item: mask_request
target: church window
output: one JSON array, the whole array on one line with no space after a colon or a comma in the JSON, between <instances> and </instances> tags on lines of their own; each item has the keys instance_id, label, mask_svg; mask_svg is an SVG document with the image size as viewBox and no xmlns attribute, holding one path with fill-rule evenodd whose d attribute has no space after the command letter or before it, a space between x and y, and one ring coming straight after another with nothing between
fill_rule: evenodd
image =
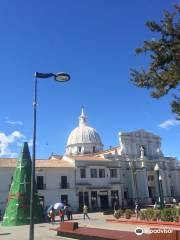
<instances>
[{"instance_id":1,"label":"church window","mask_svg":"<svg viewBox=\"0 0 180 240\"><path fill-rule=\"evenodd\" d=\"M85 168L81 168L80 171L80 177L82 178L86 178L86 169Z\"/></svg>"},{"instance_id":2,"label":"church window","mask_svg":"<svg viewBox=\"0 0 180 240\"><path fill-rule=\"evenodd\" d=\"M78 152L81 153L81 151L82 147L78 147Z\"/></svg>"},{"instance_id":3,"label":"church window","mask_svg":"<svg viewBox=\"0 0 180 240\"><path fill-rule=\"evenodd\" d=\"M90 170L91 174L91 178L97 178L97 169L92 169Z\"/></svg>"},{"instance_id":4,"label":"church window","mask_svg":"<svg viewBox=\"0 0 180 240\"><path fill-rule=\"evenodd\" d=\"M37 189L43 189L44 187L44 177L42 176L37 176Z\"/></svg>"},{"instance_id":5,"label":"church window","mask_svg":"<svg viewBox=\"0 0 180 240\"><path fill-rule=\"evenodd\" d=\"M127 191L124 191L124 199L126 200L128 197Z\"/></svg>"},{"instance_id":6,"label":"church window","mask_svg":"<svg viewBox=\"0 0 180 240\"><path fill-rule=\"evenodd\" d=\"M117 178L117 169L110 169L110 177L113 178Z\"/></svg>"},{"instance_id":7,"label":"church window","mask_svg":"<svg viewBox=\"0 0 180 240\"><path fill-rule=\"evenodd\" d=\"M61 176L61 188L63 189L67 189L68 188L67 177L68 176Z\"/></svg>"},{"instance_id":8,"label":"church window","mask_svg":"<svg viewBox=\"0 0 180 240\"><path fill-rule=\"evenodd\" d=\"M105 169L99 169L99 178L105 178Z\"/></svg>"}]
</instances>

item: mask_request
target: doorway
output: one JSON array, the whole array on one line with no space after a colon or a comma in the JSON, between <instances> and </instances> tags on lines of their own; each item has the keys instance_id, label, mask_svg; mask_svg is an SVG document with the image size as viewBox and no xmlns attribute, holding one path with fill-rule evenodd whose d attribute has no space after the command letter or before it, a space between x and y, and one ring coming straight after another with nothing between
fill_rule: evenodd
<instances>
[{"instance_id":1,"label":"doorway","mask_svg":"<svg viewBox=\"0 0 180 240\"><path fill-rule=\"evenodd\" d=\"M64 195L66 194L62 195L61 196L61 202L64 204L68 204L68 195Z\"/></svg>"},{"instance_id":2,"label":"doorway","mask_svg":"<svg viewBox=\"0 0 180 240\"><path fill-rule=\"evenodd\" d=\"M100 205L102 210L104 210L109 208L108 201L108 195L100 195Z\"/></svg>"}]
</instances>

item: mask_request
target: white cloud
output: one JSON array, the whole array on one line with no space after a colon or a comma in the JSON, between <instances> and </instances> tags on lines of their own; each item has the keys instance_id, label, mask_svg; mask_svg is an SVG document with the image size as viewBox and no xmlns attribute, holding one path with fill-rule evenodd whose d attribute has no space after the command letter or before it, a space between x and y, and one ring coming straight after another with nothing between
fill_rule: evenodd
<instances>
[{"instance_id":1,"label":"white cloud","mask_svg":"<svg viewBox=\"0 0 180 240\"><path fill-rule=\"evenodd\" d=\"M33 143L33 139L29 139L28 142L28 146L31 147L32 147Z\"/></svg>"},{"instance_id":2,"label":"white cloud","mask_svg":"<svg viewBox=\"0 0 180 240\"><path fill-rule=\"evenodd\" d=\"M11 125L23 125L23 122L21 121L14 121L6 120L5 122Z\"/></svg>"},{"instance_id":3,"label":"white cloud","mask_svg":"<svg viewBox=\"0 0 180 240\"><path fill-rule=\"evenodd\" d=\"M14 131L9 135L4 134L6 133L0 132L0 157L4 156L11 157L15 157L16 155L16 153L11 151L9 147L10 145L11 144L12 144L20 139L24 139L26 137L23 134L18 131Z\"/></svg>"},{"instance_id":4,"label":"white cloud","mask_svg":"<svg viewBox=\"0 0 180 240\"><path fill-rule=\"evenodd\" d=\"M21 147L24 141L26 141L27 142L29 147L32 147L33 143L33 139L28 139L30 140L23 139L23 141L21 141L17 142L17 146L20 147ZM37 143L36 144L37 146Z\"/></svg>"},{"instance_id":5,"label":"white cloud","mask_svg":"<svg viewBox=\"0 0 180 240\"><path fill-rule=\"evenodd\" d=\"M174 119L171 119L167 120L163 122L158 125L160 128L167 129L169 128L180 124L180 121Z\"/></svg>"}]
</instances>

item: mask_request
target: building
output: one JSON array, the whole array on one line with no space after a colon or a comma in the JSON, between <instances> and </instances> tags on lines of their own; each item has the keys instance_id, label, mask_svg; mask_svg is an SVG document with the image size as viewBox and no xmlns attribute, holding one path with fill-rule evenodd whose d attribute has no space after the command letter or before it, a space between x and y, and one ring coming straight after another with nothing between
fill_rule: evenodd
<instances>
[{"instance_id":1,"label":"building","mask_svg":"<svg viewBox=\"0 0 180 240\"><path fill-rule=\"evenodd\" d=\"M175 158L164 156L161 150L161 138L153 134L142 129L131 132L119 132L119 146L107 150L103 150L103 145L100 137L96 130L88 125L86 116L82 110L79 120L79 126L72 131L69 136L64 156L54 155L45 160L36 160L36 178L39 196L43 205L46 206L59 201L69 203L76 212L80 209L85 202L92 211L113 208L115 203L121 206L132 206L136 200L143 205L151 204L159 200L159 192L157 174L154 168L157 163L159 166L159 172L162 178L162 189L165 202L171 202L173 198L180 202L180 170L179 161ZM12 177L16 164L16 159L4 158L0 158L0 210L5 208Z\"/></svg>"}]
</instances>

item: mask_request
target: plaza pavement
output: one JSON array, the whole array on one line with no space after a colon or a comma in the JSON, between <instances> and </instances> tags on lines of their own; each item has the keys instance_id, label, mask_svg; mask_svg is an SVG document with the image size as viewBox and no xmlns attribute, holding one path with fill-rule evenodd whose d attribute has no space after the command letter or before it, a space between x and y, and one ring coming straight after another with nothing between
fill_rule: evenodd
<instances>
[{"instance_id":1,"label":"plaza pavement","mask_svg":"<svg viewBox=\"0 0 180 240\"><path fill-rule=\"evenodd\" d=\"M105 229L118 230L123 231L134 232L134 231L137 226L141 226L143 228L147 230L148 226L130 224L126 224L112 223L106 222L106 219L113 218L113 216L111 215L104 215L101 213L89 213L90 220L86 219L86 220L83 219L83 215L81 214L74 214L73 217L73 221L78 221L79 225L80 226L85 227L89 227ZM22 226L6 227L0 226L0 240L28 240L29 238L29 227L28 225L24 225ZM35 240L55 240L59 239L60 240L70 239L72 240L74 238L67 238L56 236L56 232L49 229L58 227L59 223L59 217L56 217L56 221L54 225L46 223L38 224L35 225Z\"/></svg>"}]
</instances>

